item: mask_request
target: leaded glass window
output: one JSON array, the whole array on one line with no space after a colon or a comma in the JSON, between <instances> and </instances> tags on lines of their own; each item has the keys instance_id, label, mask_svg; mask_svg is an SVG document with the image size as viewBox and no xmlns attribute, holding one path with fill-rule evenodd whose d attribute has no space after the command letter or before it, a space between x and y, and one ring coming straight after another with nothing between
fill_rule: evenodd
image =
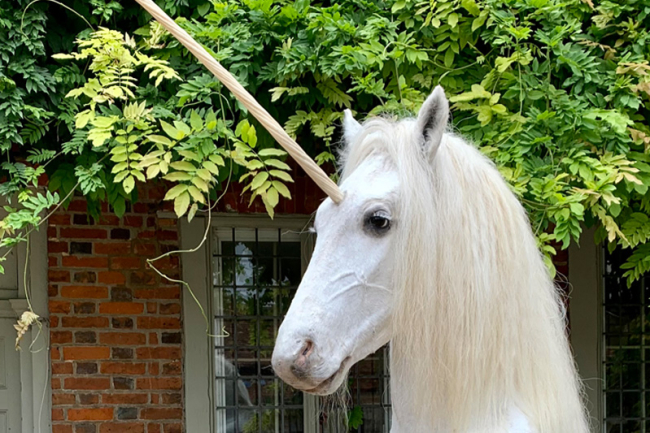
<instances>
[{"instance_id":1,"label":"leaded glass window","mask_svg":"<svg viewBox=\"0 0 650 433\"><path fill-rule=\"evenodd\" d=\"M324 410L325 403L321 400L293 389L274 375L271 365L271 357L276 334L301 279L310 251L304 235L292 230L278 228L268 229L254 228L220 227L213 230L212 250L214 339L215 415L215 427L217 433L335 433L345 431L337 410ZM385 348L354 366L348 379L349 393L347 414L356 426L349 431L363 433L388 433L390 414L387 367L387 349Z\"/></svg>"},{"instance_id":2,"label":"leaded glass window","mask_svg":"<svg viewBox=\"0 0 650 433\"><path fill-rule=\"evenodd\" d=\"M647 283L647 278L643 278L628 288L623 274L625 270L621 268L630 252L618 251L612 253L605 252L603 307L603 348L604 376L603 389L604 413L604 433L645 433L650 431L650 325L648 321L650 310L650 288Z\"/></svg>"}]
</instances>

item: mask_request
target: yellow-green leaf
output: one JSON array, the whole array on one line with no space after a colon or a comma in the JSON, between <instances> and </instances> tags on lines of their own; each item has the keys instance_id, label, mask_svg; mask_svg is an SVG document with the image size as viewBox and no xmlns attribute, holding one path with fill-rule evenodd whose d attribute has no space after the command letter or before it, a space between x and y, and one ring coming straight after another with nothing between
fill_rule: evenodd
<instances>
[{"instance_id":1,"label":"yellow-green leaf","mask_svg":"<svg viewBox=\"0 0 650 433\"><path fill-rule=\"evenodd\" d=\"M279 201L279 197L278 192L275 188L271 187L267 190L266 195L266 197L269 205L274 208L278 203Z\"/></svg>"},{"instance_id":2,"label":"yellow-green leaf","mask_svg":"<svg viewBox=\"0 0 650 433\"><path fill-rule=\"evenodd\" d=\"M190 208L188 214L188 222L191 222L195 215L198 209L198 206L195 202Z\"/></svg>"},{"instance_id":3,"label":"yellow-green leaf","mask_svg":"<svg viewBox=\"0 0 650 433\"><path fill-rule=\"evenodd\" d=\"M276 180L272 181L273 188L278 192L284 197L288 199L291 199L291 195L289 189L282 183Z\"/></svg>"},{"instance_id":4,"label":"yellow-green leaf","mask_svg":"<svg viewBox=\"0 0 650 433\"><path fill-rule=\"evenodd\" d=\"M188 191L194 200L203 204L205 204L205 198L201 192L198 188L192 185L188 187Z\"/></svg>"},{"instance_id":5,"label":"yellow-green leaf","mask_svg":"<svg viewBox=\"0 0 650 433\"><path fill-rule=\"evenodd\" d=\"M196 187L205 192L209 191L209 184L199 177L193 177L191 181Z\"/></svg>"},{"instance_id":6,"label":"yellow-green leaf","mask_svg":"<svg viewBox=\"0 0 650 433\"><path fill-rule=\"evenodd\" d=\"M293 180L290 175L290 174L284 171L278 170L270 170L269 173L274 177L278 178L287 182L293 182Z\"/></svg>"},{"instance_id":7,"label":"yellow-green leaf","mask_svg":"<svg viewBox=\"0 0 650 433\"><path fill-rule=\"evenodd\" d=\"M164 179L171 181L188 181L192 179L191 175L185 172L172 172L163 177L165 178Z\"/></svg>"},{"instance_id":8,"label":"yellow-green leaf","mask_svg":"<svg viewBox=\"0 0 650 433\"><path fill-rule=\"evenodd\" d=\"M188 185L184 184L179 184L170 189L166 194L164 198L164 200L170 200L174 199L184 192L188 190Z\"/></svg>"},{"instance_id":9,"label":"yellow-green leaf","mask_svg":"<svg viewBox=\"0 0 650 433\"><path fill-rule=\"evenodd\" d=\"M170 167L176 170L185 171L193 171L197 168L191 163L186 161L178 161L170 163Z\"/></svg>"},{"instance_id":10,"label":"yellow-green leaf","mask_svg":"<svg viewBox=\"0 0 650 433\"><path fill-rule=\"evenodd\" d=\"M128 194L134 189L135 185L135 179L133 176L129 176L127 177L126 177L122 184L125 192Z\"/></svg>"},{"instance_id":11,"label":"yellow-green leaf","mask_svg":"<svg viewBox=\"0 0 650 433\"><path fill-rule=\"evenodd\" d=\"M264 161L265 164L268 165L287 171L290 171L291 169L287 164L283 162L276 159L269 159Z\"/></svg>"},{"instance_id":12,"label":"yellow-green leaf","mask_svg":"<svg viewBox=\"0 0 650 433\"><path fill-rule=\"evenodd\" d=\"M179 218L183 216L187 211L190 203L190 196L187 191L184 192L174 199L174 209L176 214Z\"/></svg>"},{"instance_id":13,"label":"yellow-green leaf","mask_svg":"<svg viewBox=\"0 0 650 433\"><path fill-rule=\"evenodd\" d=\"M251 183L251 189L254 190L258 189L264 182L268 179L269 175L267 172L259 172L253 179Z\"/></svg>"}]
</instances>

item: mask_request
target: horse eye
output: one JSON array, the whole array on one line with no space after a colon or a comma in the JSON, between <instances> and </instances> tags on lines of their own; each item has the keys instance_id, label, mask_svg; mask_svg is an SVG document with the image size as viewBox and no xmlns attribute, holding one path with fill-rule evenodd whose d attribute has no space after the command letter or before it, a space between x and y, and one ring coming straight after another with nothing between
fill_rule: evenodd
<instances>
[{"instance_id":1,"label":"horse eye","mask_svg":"<svg viewBox=\"0 0 650 433\"><path fill-rule=\"evenodd\" d=\"M391 224L391 220L384 214L379 212L375 212L368 217L366 221L366 228L376 233L381 233L386 232L390 228Z\"/></svg>"}]
</instances>

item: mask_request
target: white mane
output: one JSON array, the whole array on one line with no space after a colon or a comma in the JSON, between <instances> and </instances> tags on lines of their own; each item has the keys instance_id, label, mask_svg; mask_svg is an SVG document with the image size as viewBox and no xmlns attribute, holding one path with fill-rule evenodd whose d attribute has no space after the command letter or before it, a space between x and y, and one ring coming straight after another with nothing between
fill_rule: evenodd
<instances>
[{"instance_id":1,"label":"white mane","mask_svg":"<svg viewBox=\"0 0 650 433\"><path fill-rule=\"evenodd\" d=\"M400 207L396 221L399 227L395 284L395 305L391 346L391 387L408 383L410 401L399 404L411 412L403 415L430 420L431 429L458 432L483 427L470 424L472 420L481 420L489 425L504 425L507 408L514 404L525 414L535 430L541 433L588 433L588 422L580 399L581 389L565 334L565 324L558 293L542 260L524 210L492 163L475 148L456 135L445 134L432 161L426 157L413 119L394 122L377 118L368 121L355 141L343 152L343 179L371 155L378 151L389 157L400 176Z\"/></svg>"}]
</instances>

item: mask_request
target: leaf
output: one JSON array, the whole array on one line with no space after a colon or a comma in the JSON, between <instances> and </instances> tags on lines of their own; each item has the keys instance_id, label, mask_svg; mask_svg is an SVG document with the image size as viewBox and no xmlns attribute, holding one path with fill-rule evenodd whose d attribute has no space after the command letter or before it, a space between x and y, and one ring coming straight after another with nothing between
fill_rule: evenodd
<instances>
[{"instance_id":1,"label":"leaf","mask_svg":"<svg viewBox=\"0 0 650 433\"><path fill-rule=\"evenodd\" d=\"M197 110L191 110L190 123L194 131L199 131L203 129L203 121L201 117L196 111Z\"/></svg>"},{"instance_id":2,"label":"leaf","mask_svg":"<svg viewBox=\"0 0 650 433\"><path fill-rule=\"evenodd\" d=\"M273 188L278 192L284 197L288 199L291 199L291 195L289 190L283 183L274 180L272 183Z\"/></svg>"},{"instance_id":3,"label":"leaf","mask_svg":"<svg viewBox=\"0 0 650 433\"><path fill-rule=\"evenodd\" d=\"M188 189L188 185L184 184L180 184L171 188L166 194L164 198L164 200L173 200Z\"/></svg>"},{"instance_id":4,"label":"leaf","mask_svg":"<svg viewBox=\"0 0 650 433\"><path fill-rule=\"evenodd\" d=\"M195 215L198 209L198 207L197 203L194 203L190 208L188 214L188 222L191 222Z\"/></svg>"},{"instance_id":5,"label":"leaf","mask_svg":"<svg viewBox=\"0 0 650 433\"><path fill-rule=\"evenodd\" d=\"M193 178L192 177L189 173L183 172L173 172L164 176L164 179L171 181L189 181Z\"/></svg>"},{"instance_id":6,"label":"leaf","mask_svg":"<svg viewBox=\"0 0 650 433\"><path fill-rule=\"evenodd\" d=\"M170 164L169 164L171 168L181 171L195 171L197 167L193 164L189 162L185 161L177 161Z\"/></svg>"},{"instance_id":7,"label":"leaf","mask_svg":"<svg viewBox=\"0 0 650 433\"><path fill-rule=\"evenodd\" d=\"M275 188L271 187L266 191L266 198L269 205L274 208L278 203L279 201L279 197L278 192Z\"/></svg>"},{"instance_id":8,"label":"leaf","mask_svg":"<svg viewBox=\"0 0 650 433\"><path fill-rule=\"evenodd\" d=\"M287 164L281 161L274 159L269 159L264 161L264 162L267 166L271 166L284 170L289 171L292 169Z\"/></svg>"},{"instance_id":9,"label":"leaf","mask_svg":"<svg viewBox=\"0 0 650 433\"><path fill-rule=\"evenodd\" d=\"M251 182L251 189L254 190L258 189L268 178L270 174L265 171L259 173L255 176Z\"/></svg>"},{"instance_id":10,"label":"leaf","mask_svg":"<svg viewBox=\"0 0 650 433\"><path fill-rule=\"evenodd\" d=\"M183 216L187 211L190 203L190 196L188 192L184 192L174 199L174 210L176 214L179 218Z\"/></svg>"},{"instance_id":11,"label":"leaf","mask_svg":"<svg viewBox=\"0 0 650 433\"><path fill-rule=\"evenodd\" d=\"M267 149L263 149L258 152L258 155L263 156L283 156L287 155L287 152L281 149L273 148L265 148Z\"/></svg>"},{"instance_id":12,"label":"leaf","mask_svg":"<svg viewBox=\"0 0 650 433\"><path fill-rule=\"evenodd\" d=\"M131 193L135 186L135 180L133 176L128 176L123 182L123 186L124 190L127 194Z\"/></svg>"},{"instance_id":13,"label":"leaf","mask_svg":"<svg viewBox=\"0 0 650 433\"><path fill-rule=\"evenodd\" d=\"M198 188L194 186L189 186L187 190L193 199L197 202L204 204L206 203L205 197L204 196Z\"/></svg>"},{"instance_id":14,"label":"leaf","mask_svg":"<svg viewBox=\"0 0 650 433\"><path fill-rule=\"evenodd\" d=\"M162 128L167 135L172 138L176 140L181 140L186 135L181 131L180 131L170 124L162 120L160 122Z\"/></svg>"},{"instance_id":15,"label":"leaf","mask_svg":"<svg viewBox=\"0 0 650 433\"><path fill-rule=\"evenodd\" d=\"M293 182L293 180L289 174L287 172L279 170L270 170L269 173L274 177L278 178L287 182Z\"/></svg>"},{"instance_id":16,"label":"leaf","mask_svg":"<svg viewBox=\"0 0 650 433\"><path fill-rule=\"evenodd\" d=\"M170 140L166 137L159 135L154 135L156 134L147 136L148 139L153 142L156 143L162 144L171 147L173 144L171 140Z\"/></svg>"},{"instance_id":17,"label":"leaf","mask_svg":"<svg viewBox=\"0 0 650 433\"><path fill-rule=\"evenodd\" d=\"M445 54L444 59L444 65L449 68L452 67L455 56L454 52L450 49L448 49Z\"/></svg>"}]
</instances>

